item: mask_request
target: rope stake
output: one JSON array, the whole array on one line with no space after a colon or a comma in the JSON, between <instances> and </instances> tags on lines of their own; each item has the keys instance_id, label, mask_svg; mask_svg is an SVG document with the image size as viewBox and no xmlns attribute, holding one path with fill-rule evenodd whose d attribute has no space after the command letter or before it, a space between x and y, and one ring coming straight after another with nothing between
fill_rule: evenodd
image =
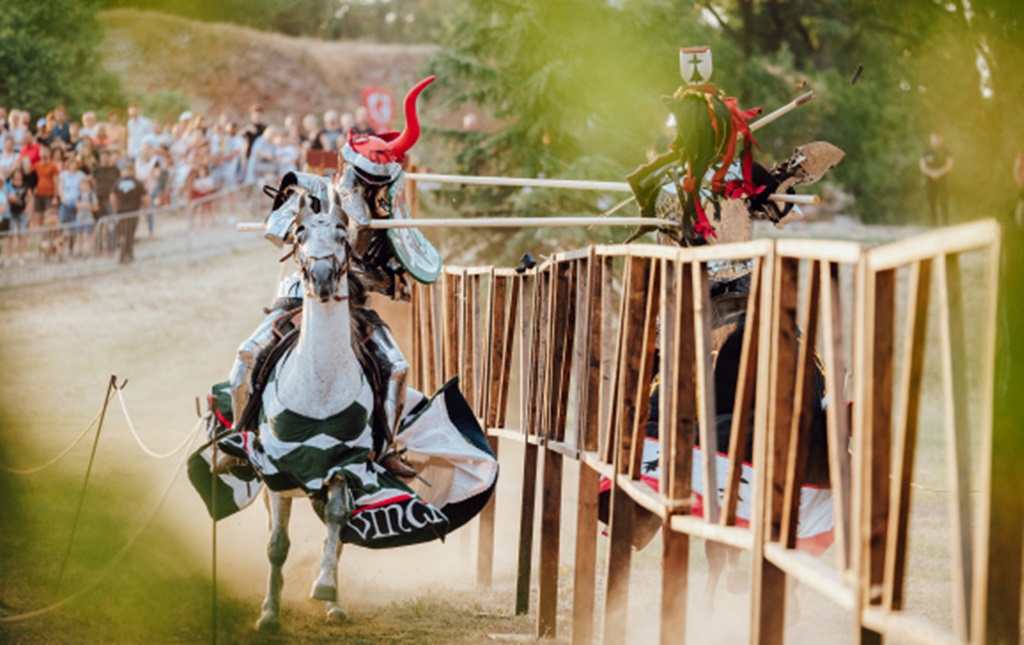
<instances>
[{"instance_id":1,"label":"rope stake","mask_svg":"<svg viewBox=\"0 0 1024 645\"><path fill-rule=\"evenodd\" d=\"M55 591L59 593L60 587L73 544L84 502L85 495L90 477L108 405L112 395L112 391L117 388L116 381L116 375L111 375L95 436L76 512L72 526L71 533L59 573Z\"/></svg>"}]
</instances>

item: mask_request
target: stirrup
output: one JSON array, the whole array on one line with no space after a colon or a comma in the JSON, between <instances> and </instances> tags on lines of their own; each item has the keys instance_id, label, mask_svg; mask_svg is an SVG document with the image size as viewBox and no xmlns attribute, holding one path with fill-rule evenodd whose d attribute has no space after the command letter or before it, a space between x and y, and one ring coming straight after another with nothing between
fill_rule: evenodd
<instances>
[{"instance_id":1,"label":"stirrup","mask_svg":"<svg viewBox=\"0 0 1024 645\"><path fill-rule=\"evenodd\" d=\"M410 466L403 456L406 450L397 451L393 448L389 447L382 456L377 459L377 463L394 475L403 478L412 478L418 476L417 472Z\"/></svg>"}]
</instances>

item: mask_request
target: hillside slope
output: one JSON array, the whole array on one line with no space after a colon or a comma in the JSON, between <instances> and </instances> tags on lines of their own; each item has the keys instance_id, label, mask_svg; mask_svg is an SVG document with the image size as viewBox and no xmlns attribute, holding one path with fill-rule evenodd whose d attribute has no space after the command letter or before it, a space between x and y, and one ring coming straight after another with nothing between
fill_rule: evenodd
<instances>
[{"instance_id":1,"label":"hillside slope","mask_svg":"<svg viewBox=\"0 0 1024 645\"><path fill-rule=\"evenodd\" d=\"M311 111L320 114L326 109L353 110L360 102L360 86L372 85L390 89L398 98L421 77L422 62L436 48L431 45L393 45L356 42L331 42L285 36L233 25L196 22L160 13L131 10L112 10L99 14L107 34L100 48L107 68L120 77L129 96L138 96L176 88L191 98L193 109L213 116L226 109L243 119L250 103L263 103L271 120L278 120L286 113L304 114Z\"/></svg>"}]
</instances>

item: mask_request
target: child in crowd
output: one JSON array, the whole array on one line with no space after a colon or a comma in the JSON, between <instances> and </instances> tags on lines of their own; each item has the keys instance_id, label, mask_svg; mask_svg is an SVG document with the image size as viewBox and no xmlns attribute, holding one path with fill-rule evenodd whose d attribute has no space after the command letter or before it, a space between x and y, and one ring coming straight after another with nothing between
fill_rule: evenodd
<instances>
[{"instance_id":1,"label":"child in crowd","mask_svg":"<svg viewBox=\"0 0 1024 645\"><path fill-rule=\"evenodd\" d=\"M79 256L86 256L91 254L92 246L92 237L94 222L99 209L98 199L91 179L87 176L82 178L79 184L79 195L76 205L75 231L76 241L72 248L77 247Z\"/></svg>"}]
</instances>

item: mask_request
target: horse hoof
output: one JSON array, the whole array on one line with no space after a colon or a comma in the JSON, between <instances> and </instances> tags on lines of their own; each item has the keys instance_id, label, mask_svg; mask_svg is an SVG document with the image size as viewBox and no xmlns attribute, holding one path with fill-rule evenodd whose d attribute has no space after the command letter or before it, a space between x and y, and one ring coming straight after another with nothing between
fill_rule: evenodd
<instances>
[{"instance_id":1,"label":"horse hoof","mask_svg":"<svg viewBox=\"0 0 1024 645\"><path fill-rule=\"evenodd\" d=\"M336 587L317 583L313 587L310 596L312 599L329 602L335 602L337 597Z\"/></svg>"},{"instance_id":2,"label":"horse hoof","mask_svg":"<svg viewBox=\"0 0 1024 645\"><path fill-rule=\"evenodd\" d=\"M742 571L734 571L729 572L726 577L726 589L732 594L742 594L749 591L750 584L750 580L748 575Z\"/></svg>"},{"instance_id":3,"label":"horse hoof","mask_svg":"<svg viewBox=\"0 0 1024 645\"><path fill-rule=\"evenodd\" d=\"M277 633L280 629L280 623L279 618L275 615L265 613L261 615L256 624L256 631L263 633Z\"/></svg>"},{"instance_id":4,"label":"horse hoof","mask_svg":"<svg viewBox=\"0 0 1024 645\"><path fill-rule=\"evenodd\" d=\"M337 606L334 606L327 609L326 616L328 621L335 624L340 624L346 622L348 619L348 615L344 610Z\"/></svg>"}]
</instances>

